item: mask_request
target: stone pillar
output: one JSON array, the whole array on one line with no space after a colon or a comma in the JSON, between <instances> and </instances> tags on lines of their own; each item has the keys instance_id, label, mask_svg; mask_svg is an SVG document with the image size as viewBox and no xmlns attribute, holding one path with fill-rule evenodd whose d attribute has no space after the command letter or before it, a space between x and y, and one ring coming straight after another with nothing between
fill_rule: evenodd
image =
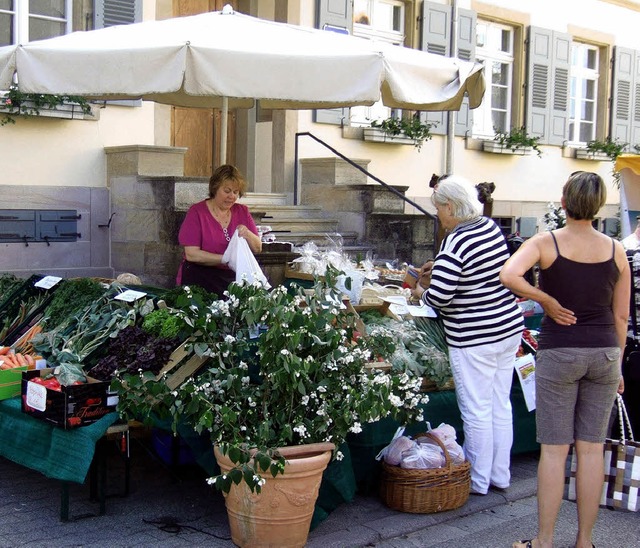
<instances>
[{"instance_id":1,"label":"stone pillar","mask_svg":"<svg viewBox=\"0 0 640 548\"><path fill-rule=\"evenodd\" d=\"M113 216L110 229L111 241L111 262L115 276L126 271L135 274L146 284L167 287L173 287L181 253L177 241L177 234L185 212L175 211L175 187L176 177L182 177L183 172L185 148L133 145L106 148L108 184L111 190L111 212Z\"/></svg>"}]
</instances>

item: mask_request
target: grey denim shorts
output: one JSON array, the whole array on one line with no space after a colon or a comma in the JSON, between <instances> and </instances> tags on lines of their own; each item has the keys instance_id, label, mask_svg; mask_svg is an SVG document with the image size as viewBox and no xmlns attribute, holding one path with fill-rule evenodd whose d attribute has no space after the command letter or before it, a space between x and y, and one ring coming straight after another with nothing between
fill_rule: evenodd
<instances>
[{"instance_id":1,"label":"grey denim shorts","mask_svg":"<svg viewBox=\"0 0 640 548\"><path fill-rule=\"evenodd\" d=\"M556 348L537 351L535 376L536 386L536 421L537 441L542 444L555 445L571 444L576 440L597 443L605 441L609 421L621 375L620 347L608 348Z\"/></svg>"}]
</instances>

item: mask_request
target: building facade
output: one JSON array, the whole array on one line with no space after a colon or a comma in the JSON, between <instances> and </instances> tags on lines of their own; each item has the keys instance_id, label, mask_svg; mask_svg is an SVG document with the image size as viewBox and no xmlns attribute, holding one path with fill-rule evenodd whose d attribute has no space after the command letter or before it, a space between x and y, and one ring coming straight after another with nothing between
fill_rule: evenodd
<instances>
[{"instance_id":1,"label":"building facade","mask_svg":"<svg viewBox=\"0 0 640 548\"><path fill-rule=\"evenodd\" d=\"M0 5L0 45L40 39L75 31L217 10L229 2L236 10L262 18L359 36L484 63L487 88L482 106L471 111L465 106L457 113L402 113L377 105L347 109L290 111L238 109L229 113L227 158L246 174L252 194L282 194L288 203L305 203L305 180L294 181L296 147L300 161L335 157L325 146L295 133L309 132L350 158L366 164L369 172L392 186L406 187L406 196L431 212L429 182L433 174L456 173L476 183L494 183L492 215L507 233L520 232L525 238L544 228L543 219L550 202L559 203L561 187L569 174L578 170L597 171L609 184L608 202L597 221L600 230L616 234L619 197L610 159L584 155L588 142L612 140L632 151L640 142L640 51L636 50L640 15L640 2L633 0L572 0L527 2L523 0L239 0L61 0L45 3L13 0ZM13 224L0 226L1 271L25 272L45 269L66 275L107 275L130 269L113 257L120 241L175 239L175 223L158 214L172 209L170 182L178 176L201 184L219 163L220 111L182 108L139 101L93 103L91 115L70 116L62 112L41 112L40 116L19 117L0 127L1 183L5 209L24 211L23 227L34 227L34 239L26 238ZM431 125L432 138L418 148L409 144L370 139L371 121L414 116ZM538 137L541 156L489 151L497 132L505 133L523 127L528 135ZM126 208L132 203L126 192L135 176L156 178L161 192L146 190L136 195L136 214ZM141 246L140 253L150 255L149 248ZM406 213L417 212L407 204ZM47 218L58 225L45 225Z\"/></svg>"}]
</instances>

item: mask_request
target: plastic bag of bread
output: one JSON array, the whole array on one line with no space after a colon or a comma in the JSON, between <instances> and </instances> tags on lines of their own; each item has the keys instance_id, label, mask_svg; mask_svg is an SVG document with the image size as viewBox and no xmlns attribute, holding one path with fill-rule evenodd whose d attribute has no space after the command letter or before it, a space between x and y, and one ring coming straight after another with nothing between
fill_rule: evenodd
<instances>
[{"instance_id":1,"label":"plastic bag of bread","mask_svg":"<svg viewBox=\"0 0 640 548\"><path fill-rule=\"evenodd\" d=\"M406 436L401 436L392 440L392 441L384 450L384 462L391 465L400 465L403 458L403 454L418 445L416 441Z\"/></svg>"},{"instance_id":2,"label":"plastic bag of bread","mask_svg":"<svg viewBox=\"0 0 640 548\"><path fill-rule=\"evenodd\" d=\"M426 469L439 468L445 465L446 461L441 449L437 446L429 444L416 444L414 447L402 453L402 459L400 466L406 469Z\"/></svg>"}]
</instances>

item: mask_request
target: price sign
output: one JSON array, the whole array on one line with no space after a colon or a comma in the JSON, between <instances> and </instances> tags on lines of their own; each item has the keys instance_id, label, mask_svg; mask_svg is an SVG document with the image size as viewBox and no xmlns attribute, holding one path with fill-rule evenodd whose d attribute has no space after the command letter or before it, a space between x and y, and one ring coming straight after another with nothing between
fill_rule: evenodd
<instances>
[{"instance_id":1,"label":"price sign","mask_svg":"<svg viewBox=\"0 0 640 548\"><path fill-rule=\"evenodd\" d=\"M32 382L27 382L26 399L26 405L39 411L46 411L47 388L43 385Z\"/></svg>"},{"instance_id":2,"label":"price sign","mask_svg":"<svg viewBox=\"0 0 640 548\"><path fill-rule=\"evenodd\" d=\"M61 277L51 276L45 276L34 284L34 286L45 289L49 289L59 283L62 279Z\"/></svg>"},{"instance_id":3,"label":"price sign","mask_svg":"<svg viewBox=\"0 0 640 548\"><path fill-rule=\"evenodd\" d=\"M133 302L147 295L145 294L147 293L133 290L127 290L114 297L115 300L121 300L127 302Z\"/></svg>"}]
</instances>

